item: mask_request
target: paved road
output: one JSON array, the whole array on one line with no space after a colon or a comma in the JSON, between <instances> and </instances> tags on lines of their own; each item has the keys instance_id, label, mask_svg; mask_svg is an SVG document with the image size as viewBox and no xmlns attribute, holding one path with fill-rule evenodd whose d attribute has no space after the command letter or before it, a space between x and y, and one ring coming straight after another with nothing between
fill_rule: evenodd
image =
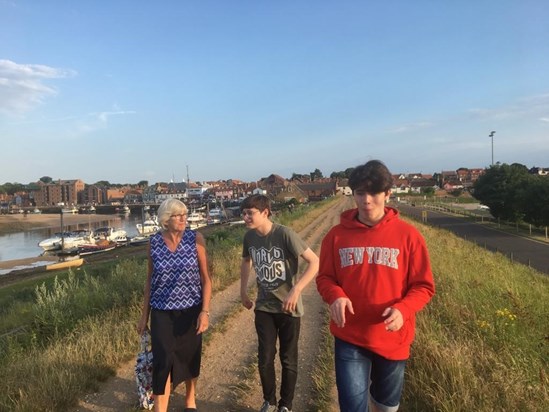
<instances>
[{"instance_id":1,"label":"paved road","mask_svg":"<svg viewBox=\"0 0 549 412\"><path fill-rule=\"evenodd\" d=\"M423 210L427 210L427 223L450 231L461 237L473 242L489 250L501 252L514 261L529 265L534 268L543 273L549 274L549 244L502 232L477 224L469 222L462 218L450 216L445 214L420 207L415 207L403 204L396 204L397 208L405 215L421 220Z\"/></svg>"}]
</instances>

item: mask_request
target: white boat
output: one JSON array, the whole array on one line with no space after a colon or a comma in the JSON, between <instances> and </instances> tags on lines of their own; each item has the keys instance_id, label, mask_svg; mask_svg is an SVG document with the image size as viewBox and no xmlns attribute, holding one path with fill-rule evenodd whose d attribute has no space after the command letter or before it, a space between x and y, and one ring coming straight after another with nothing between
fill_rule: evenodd
<instances>
[{"instance_id":1,"label":"white boat","mask_svg":"<svg viewBox=\"0 0 549 412\"><path fill-rule=\"evenodd\" d=\"M80 213L85 214L91 214L96 213L96 209L95 206L91 205L87 206L85 206L80 208L79 211Z\"/></svg>"},{"instance_id":2,"label":"white boat","mask_svg":"<svg viewBox=\"0 0 549 412\"><path fill-rule=\"evenodd\" d=\"M144 236L149 235L151 235L157 232L160 228L160 226L156 217L157 216L154 216L150 218L141 223L136 224L136 228L139 234L140 235Z\"/></svg>"},{"instance_id":3,"label":"white boat","mask_svg":"<svg viewBox=\"0 0 549 412\"><path fill-rule=\"evenodd\" d=\"M82 244L90 242L91 236L90 232L83 230L78 231L68 232L61 232L55 233L53 237L44 240L38 243L38 246L42 248L45 251L49 251L65 249L69 249L77 247Z\"/></svg>"},{"instance_id":4,"label":"white boat","mask_svg":"<svg viewBox=\"0 0 549 412\"><path fill-rule=\"evenodd\" d=\"M213 208L209 210L208 214L208 218L207 220L208 224L216 224L220 223L226 219L226 217L224 211L220 208Z\"/></svg>"},{"instance_id":5,"label":"white boat","mask_svg":"<svg viewBox=\"0 0 549 412\"><path fill-rule=\"evenodd\" d=\"M127 232L122 229L118 229L111 227L100 227L102 228L95 229L93 233L93 238L95 241L104 240L110 241L118 243L126 243L128 239L127 238Z\"/></svg>"},{"instance_id":6,"label":"white boat","mask_svg":"<svg viewBox=\"0 0 549 412\"><path fill-rule=\"evenodd\" d=\"M207 220L204 214L199 212L194 211L190 213L189 213L187 217L187 221L188 225L191 229L195 229L207 225Z\"/></svg>"},{"instance_id":7,"label":"white boat","mask_svg":"<svg viewBox=\"0 0 549 412\"><path fill-rule=\"evenodd\" d=\"M129 207L130 206L124 205L123 206L117 209L118 214L121 215L128 215L132 212L131 211Z\"/></svg>"},{"instance_id":8,"label":"white boat","mask_svg":"<svg viewBox=\"0 0 549 412\"><path fill-rule=\"evenodd\" d=\"M138 236L136 236L132 237L129 241L130 246L139 246L148 244L150 240L150 236L142 235Z\"/></svg>"},{"instance_id":9,"label":"white boat","mask_svg":"<svg viewBox=\"0 0 549 412\"><path fill-rule=\"evenodd\" d=\"M64 208L60 211L64 214L77 214L78 212L78 207L77 209L74 205L72 208Z\"/></svg>"}]
</instances>

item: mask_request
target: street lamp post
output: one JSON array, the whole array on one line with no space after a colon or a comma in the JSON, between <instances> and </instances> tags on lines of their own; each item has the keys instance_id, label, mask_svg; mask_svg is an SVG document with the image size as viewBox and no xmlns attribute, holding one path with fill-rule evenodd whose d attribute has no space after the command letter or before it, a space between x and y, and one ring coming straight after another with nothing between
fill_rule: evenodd
<instances>
[{"instance_id":1,"label":"street lamp post","mask_svg":"<svg viewBox=\"0 0 549 412\"><path fill-rule=\"evenodd\" d=\"M494 163L494 137L495 131L492 131L489 135L491 138L491 164L493 167Z\"/></svg>"}]
</instances>

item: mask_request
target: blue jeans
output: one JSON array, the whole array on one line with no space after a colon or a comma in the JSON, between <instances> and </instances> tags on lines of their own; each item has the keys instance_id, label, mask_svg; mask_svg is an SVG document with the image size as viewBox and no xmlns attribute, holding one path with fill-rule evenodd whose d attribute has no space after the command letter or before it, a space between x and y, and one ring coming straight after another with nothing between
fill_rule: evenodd
<instances>
[{"instance_id":1,"label":"blue jeans","mask_svg":"<svg viewBox=\"0 0 549 412\"><path fill-rule=\"evenodd\" d=\"M406 361L389 360L366 349L335 338L335 364L339 403L341 412L368 412L369 392L373 401L379 409L387 412L398 410L404 379L404 373Z\"/></svg>"},{"instance_id":2,"label":"blue jeans","mask_svg":"<svg viewBox=\"0 0 549 412\"><path fill-rule=\"evenodd\" d=\"M294 397L298 368L298 344L300 329L300 318L278 313L269 313L262 311L255 311L255 324L258 337L258 366L263 392L264 399L272 405L276 405L276 383L275 368L276 342L278 337L280 349L280 359L282 370L279 407L285 406L291 411Z\"/></svg>"}]
</instances>

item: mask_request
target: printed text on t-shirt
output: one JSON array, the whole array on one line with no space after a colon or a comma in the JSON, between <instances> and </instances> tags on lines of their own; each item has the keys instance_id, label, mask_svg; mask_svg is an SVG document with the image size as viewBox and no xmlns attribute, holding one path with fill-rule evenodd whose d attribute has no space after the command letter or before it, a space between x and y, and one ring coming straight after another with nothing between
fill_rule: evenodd
<instances>
[{"instance_id":1,"label":"printed text on t-shirt","mask_svg":"<svg viewBox=\"0 0 549 412\"><path fill-rule=\"evenodd\" d=\"M401 250L395 248L379 247L352 247L350 248L343 248L339 249L340 260L341 262L341 267L363 264L365 251L367 256L367 263L370 264L384 265L398 270L398 262L397 258Z\"/></svg>"},{"instance_id":2,"label":"printed text on t-shirt","mask_svg":"<svg viewBox=\"0 0 549 412\"><path fill-rule=\"evenodd\" d=\"M257 249L253 247L249 247L249 253L254 264L254 268L259 282L263 284L268 283L273 287L278 287L280 282L286 280L286 274L284 260L284 253L282 249L277 247L273 247L269 249L263 248ZM279 280L278 283L274 281Z\"/></svg>"}]
</instances>

